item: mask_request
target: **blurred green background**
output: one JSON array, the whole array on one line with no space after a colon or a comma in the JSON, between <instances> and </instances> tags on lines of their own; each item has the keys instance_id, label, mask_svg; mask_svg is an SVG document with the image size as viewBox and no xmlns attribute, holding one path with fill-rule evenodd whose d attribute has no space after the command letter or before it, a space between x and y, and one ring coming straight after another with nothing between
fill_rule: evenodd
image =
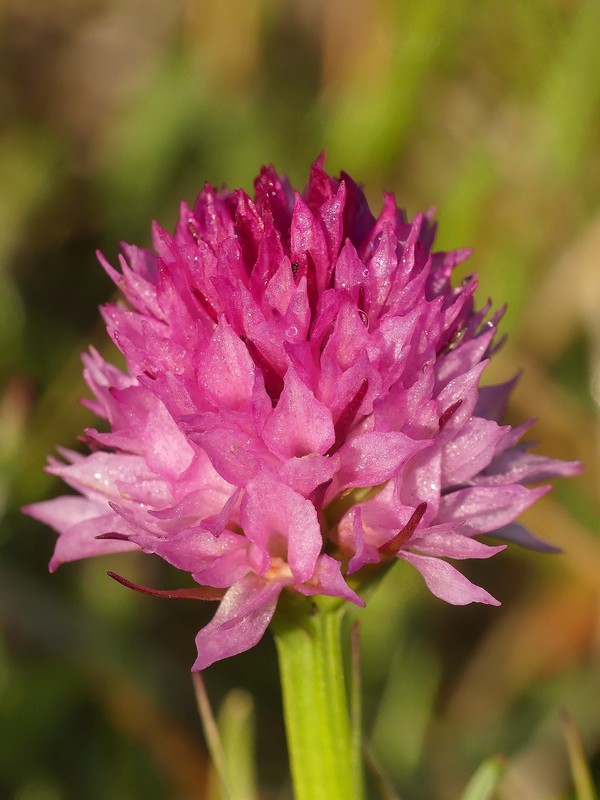
<instances>
[{"instance_id":1,"label":"blurred green background","mask_svg":"<svg viewBox=\"0 0 600 800\"><path fill-rule=\"evenodd\" d=\"M154 586L177 586L178 576L153 558L128 555L65 566L53 577L46 572L54 534L19 514L21 504L57 494L61 487L41 470L55 444L73 445L91 416L77 401L85 393L78 354L91 343L110 354L96 308L112 296L112 287L93 257L98 246L114 261L120 239L148 245L151 219L173 227L181 197L191 202L205 181L248 188L261 163L272 162L302 187L311 161L325 148L330 171L344 169L364 184L376 209L383 189L393 189L410 214L436 204L442 247L475 247L466 269L481 274L480 299L510 304L501 329L510 336L487 378L501 381L524 369L510 412L510 422L539 415L534 431L547 455L584 460L585 473L562 484L525 516L534 531L566 550L562 556L535 556L517 549L466 570L503 601L503 608L446 606L429 595L417 576L402 564L392 572L361 618L365 724L373 756L404 800L454 800L482 758L502 752L507 764L498 800L574 799L559 711L572 712L596 777L600 774L600 557L598 476L600 377L600 3L596 0L264 0L5 0L0 7L0 571L0 797L12 800L134 800L210 798L209 769L189 676L195 632L213 610L187 601L165 601L135 595L105 577L108 568ZM207 687L216 706L232 687L245 687L256 699L260 780L266 800L290 798L274 647L268 635L258 648L207 671Z\"/></svg>"}]
</instances>

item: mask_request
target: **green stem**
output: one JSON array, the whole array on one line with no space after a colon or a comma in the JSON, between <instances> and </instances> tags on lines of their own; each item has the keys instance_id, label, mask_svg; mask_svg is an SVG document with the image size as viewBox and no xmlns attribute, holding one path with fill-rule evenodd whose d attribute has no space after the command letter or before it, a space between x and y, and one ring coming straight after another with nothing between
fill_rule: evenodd
<instances>
[{"instance_id":1,"label":"green stem","mask_svg":"<svg viewBox=\"0 0 600 800\"><path fill-rule=\"evenodd\" d=\"M363 793L361 762L357 736L353 734L348 707L342 649L342 621L343 607L299 601L285 605L281 602L272 626L278 653L283 696L285 719L295 800L363 800Z\"/></svg>"}]
</instances>

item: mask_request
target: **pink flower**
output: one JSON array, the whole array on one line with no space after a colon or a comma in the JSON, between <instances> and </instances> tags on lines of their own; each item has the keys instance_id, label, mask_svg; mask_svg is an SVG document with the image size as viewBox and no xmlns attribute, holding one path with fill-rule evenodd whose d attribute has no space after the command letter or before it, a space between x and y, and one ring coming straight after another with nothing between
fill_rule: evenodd
<instances>
[{"instance_id":1,"label":"pink flower","mask_svg":"<svg viewBox=\"0 0 600 800\"><path fill-rule=\"evenodd\" d=\"M445 559L486 558L504 548L482 543L476 536L487 533L535 546L537 541L513 520L549 487L526 488L526 484L576 472L579 466L530 454L519 440L529 423L515 429L498 423L513 384L479 387L480 377L492 353L499 313L487 320L489 306L475 311L473 275L454 288L449 277L469 252L431 253L435 228L429 213L408 221L388 193L378 219L372 215L361 189L344 173L338 180L325 174L322 157L313 165L306 191L299 195L269 167L256 180L254 201L242 191L217 193L207 185L191 211L184 203L174 237L156 225L153 229L154 252L124 245L119 272L99 258L129 304L106 305L103 310L109 334L126 359L127 373L105 362L95 350L84 356L85 378L96 399L87 404L110 424L110 432L85 431L91 454L62 451L63 463L52 460L48 468L79 493L32 505L26 511L60 533L50 567L87 556L134 549L156 554L193 577L200 588L178 594L222 599L213 620L198 633L196 670L249 648L262 639L282 591L331 595L360 604L361 575L397 557L415 566L434 595L454 604L498 602L460 573Z\"/></svg>"}]
</instances>

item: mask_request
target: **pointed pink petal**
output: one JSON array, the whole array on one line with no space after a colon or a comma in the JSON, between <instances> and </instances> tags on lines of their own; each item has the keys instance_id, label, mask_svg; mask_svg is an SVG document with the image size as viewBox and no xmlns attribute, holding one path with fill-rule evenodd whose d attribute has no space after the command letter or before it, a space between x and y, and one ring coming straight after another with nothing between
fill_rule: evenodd
<instances>
[{"instance_id":1,"label":"pointed pink petal","mask_svg":"<svg viewBox=\"0 0 600 800\"><path fill-rule=\"evenodd\" d=\"M318 401L312 392L298 376L294 368L290 366L285 376L283 391L276 406L264 426L262 433L263 439L272 451L284 458L299 457L314 453L324 454L331 446L335 440L335 435L331 413L328 408Z\"/></svg>"},{"instance_id":2,"label":"pointed pink petal","mask_svg":"<svg viewBox=\"0 0 600 800\"><path fill-rule=\"evenodd\" d=\"M514 378L504 383L500 384L484 386L479 388L477 403L475 407L474 413L479 416L489 419L500 420L504 417L507 407L510 394L516 385L520 376L518 373Z\"/></svg>"},{"instance_id":3,"label":"pointed pink petal","mask_svg":"<svg viewBox=\"0 0 600 800\"><path fill-rule=\"evenodd\" d=\"M337 311L331 334L324 349L322 358L329 358L339 365L343 372L354 364L362 352L368 350L370 339L363 316L357 307L347 296L343 296L336 304Z\"/></svg>"},{"instance_id":4,"label":"pointed pink petal","mask_svg":"<svg viewBox=\"0 0 600 800\"><path fill-rule=\"evenodd\" d=\"M370 301L369 306L366 310L370 321L378 318L381 313L389 295L392 283L392 276L398 265L397 247L398 241L392 225L388 223L383 223L381 235L375 245L371 256L367 259L368 277L370 289Z\"/></svg>"},{"instance_id":5,"label":"pointed pink petal","mask_svg":"<svg viewBox=\"0 0 600 800\"><path fill-rule=\"evenodd\" d=\"M268 568L271 557L279 557L287 561L296 581L302 582L307 580L312 576L317 558L321 550L323 541L316 511L312 503L271 474L263 471L248 483L240 511L241 523L247 538L255 544L264 554Z\"/></svg>"},{"instance_id":6,"label":"pointed pink petal","mask_svg":"<svg viewBox=\"0 0 600 800\"><path fill-rule=\"evenodd\" d=\"M224 480L233 485L242 486L265 465L276 469L280 460L269 451L259 439L254 428L252 416L226 417L223 413L219 414L201 415L199 425L202 430L190 433L190 439L200 445L205 451L215 470Z\"/></svg>"},{"instance_id":7,"label":"pointed pink petal","mask_svg":"<svg viewBox=\"0 0 600 800\"><path fill-rule=\"evenodd\" d=\"M61 564L84 558L111 553L124 552L138 549L137 545L125 540L109 539L97 539L99 535L107 533L130 535L132 531L127 524L104 503L97 503L82 497L72 496L65 496L24 507L24 512L55 529L60 535L56 542L54 553L49 566L51 572L55 571Z\"/></svg>"},{"instance_id":8,"label":"pointed pink petal","mask_svg":"<svg viewBox=\"0 0 600 800\"><path fill-rule=\"evenodd\" d=\"M343 215L347 192L345 183L341 182L334 196L326 200L317 212L322 224L329 252L329 256L332 261L337 257L342 242L343 232ZM326 284L329 285L329 279Z\"/></svg>"},{"instance_id":9,"label":"pointed pink petal","mask_svg":"<svg viewBox=\"0 0 600 800\"><path fill-rule=\"evenodd\" d=\"M198 632L196 639L198 655L191 671L199 671L222 659L244 652L257 644L263 636L275 610L278 597L283 587L282 581L266 581L254 575L249 575L236 583L228 590L211 622Z\"/></svg>"},{"instance_id":10,"label":"pointed pink petal","mask_svg":"<svg viewBox=\"0 0 600 800\"><path fill-rule=\"evenodd\" d=\"M439 557L448 557L456 559L481 558L488 558L505 549L505 546L490 546L470 537L457 532L450 531L442 532L419 530L406 546L423 554Z\"/></svg>"},{"instance_id":11,"label":"pointed pink petal","mask_svg":"<svg viewBox=\"0 0 600 800\"><path fill-rule=\"evenodd\" d=\"M470 370L484 359L496 332L494 328L487 329L480 335L469 341L464 341L457 347L442 358L436 373L437 380L442 384L446 384Z\"/></svg>"},{"instance_id":12,"label":"pointed pink petal","mask_svg":"<svg viewBox=\"0 0 600 800\"><path fill-rule=\"evenodd\" d=\"M102 515L79 521L68 528L58 537L49 567L51 572L55 571L61 564L89 557L113 553L130 551L139 549L136 544L124 538L99 538L104 535L111 534L129 538L132 532L130 527L114 512L110 511Z\"/></svg>"},{"instance_id":13,"label":"pointed pink petal","mask_svg":"<svg viewBox=\"0 0 600 800\"><path fill-rule=\"evenodd\" d=\"M229 408L237 408L251 397L254 383L254 364L246 347L222 316L206 351L202 354L198 368L198 381L208 397L217 408L224 405Z\"/></svg>"},{"instance_id":14,"label":"pointed pink petal","mask_svg":"<svg viewBox=\"0 0 600 800\"><path fill-rule=\"evenodd\" d=\"M411 457L430 444L426 441L416 441L399 432L368 432L359 435L349 441L338 451L341 467L336 479L335 494L348 487L362 487L378 485L390 479Z\"/></svg>"},{"instance_id":15,"label":"pointed pink petal","mask_svg":"<svg viewBox=\"0 0 600 800\"><path fill-rule=\"evenodd\" d=\"M96 517L107 512L108 508L107 503L93 501L85 497L72 495L64 496L28 505L22 509L23 513L53 528L58 532L62 533L73 525L84 520Z\"/></svg>"},{"instance_id":16,"label":"pointed pink petal","mask_svg":"<svg viewBox=\"0 0 600 800\"><path fill-rule=\"evenodd\" d=\"M511 522L537 499L547 493L551 487L546 486L535 489L528 489L519 485L465 488L445 495L440 500L437 522L464 522L464 528L469 535L491 532Z\"/></svg>"},{"instance_id":17,"label":"pointed pink petal","mask_svg":"<svg viewBox=\"0 0 600 800\"><path fill-rule=\"evenodd\" d=\"M184 496L180 502L172 506L149 512L151 516L159 520L164 531L170 533L200 525L218 535L226 527L232 510L239 498L240 490L229 486L229 491L223 491L221 487L207 486Z\"/></svg>"},{"instance_id":18,"label":"pointed pink petal","mask_svg":"<svg viewBox=\"0 0 600 800\"><path fill-rule=\"evenodd\" d=\"M355 506L346 514L339 525L340 543L344 551L348 550L352 555L348 565L348 575L353 574L366 564L377 563L382 559L377 547L370 543L366 539L362 513L363 509L359 506Z\"/></svg>"},{"instance_id":19,"label":"pointed pink petal","mask_svg":"<svg viewBox=\"0 0 600 800\"><path fill-rule=\"evenodd\" d=\"M461 405L458 411L451 419L451 426L457 429L472 416L478 397L478 383L487 361L478 364L466 373L455 378L445 385L436 381L441 389L437 397L438 415L442 414L445 410L460 400Z\"/></svg>"},{"instance_id":20,"label":"pointed pink petal","mask_svg":"<svg viewBox=\"0 0 600 800\"><path fill-rule=\"evenodd\" d=\"M66 483L87 496L98 501L113 499L120 500L126 494L128 500L146 503L154 507L169 504L172 500L170 486L151 472L142 457L120 453L108 453L98 451L84 457L80 456L70 464L51 463L47 471L62 478Z\"/></svg>"},{"instance_id":21,"label":"pointed pink petal","mask_svg":"<svg viewBox=\"0 0 600 800\"><path fill-rule=\"evenodd\" d=\"M564 477L578 474L582 468L580 462L555 459L532 453L525 452L521 449L508 449L498 455L483 473L475 475L472 479L472 483L479 485L498 485L512 483L535 483L555 477Z\"/></svg>"},{"instance_id":22,"label":"pointed pink petal","mask_svg":"<svg viewBox=\"0 0 600 800\"><path fill-rule=\"evenodd\" d=\"M298 592L306 596L321 594L342 598L363 607L366 603L348 586L341 573L341 565L339 561L323 553L318 559L315 568L314 574L309 582L295 587Z\"/></svg>"},{"instance_id":23,"label":"pointed pink petal","mask_svg":"<svg viewBox=\"0 0 600 800\"><path fill-rule=\"evenodd\" d=\"M162 401L148 389L140 386L134 386L120 390L114 389L111 393L115 406L112 423L113 433L90 432L94 439L106 446L143 456L150 469L158 474L167 478L177 478L190 466L194 458L194 449L180 429Z\"/></svg>"},{"instance_id":24,"label":"pointed pink petal","mask_svg":"<svg viewBox=\"0 0 600 800\"><path fill-rule=\"evenodd\" d=\"M290 458L281 467L279 474L283 481L296 491L307 497L318 487L330 481L339 467L339 460L336 455L330 456L323 456L316 453L299 458Z\"/></svg>"},{"instance_id":25,"label":"pointed pink petal","mask_svg":"<svg viewBox=\"0 0 600 800\"><path fill-rule=\"evenodd\" d=\"M506 435L508 427L500 427L496 422L474 417L469 420L443 448L442 455L442 474L441 479L444 486L449 486L463 484L490 464L498 445Z\"/></svg>"},{"instance_id":26,"label":"pointed pink petal","mask_svg":"<svg viewBox=\"0 0 600 800\"><path fill-rule=\"evenodd\" d=\"M397 556L413 565L422 575L429 590L437 597L453 605L464 605L476 602L499 606L500 602L483 589L475 585L448 563L440 559L401 551Z\"/></svg>"},{"instance_id":27,"label":"pointed pink petal","mask_svg":"<svg viewBox=\"0 0 600 800\"><path fill-rule=\"evenodd\" d=\"M325 290L328 278L329 255L324 231L320 222L315 218L299 193L294 194L294 205L290 229L290 242L291 260L302 263L307 261L307 254L311 257L315 270L316 291L321 292Z\"/></svg>"}]
</instances>

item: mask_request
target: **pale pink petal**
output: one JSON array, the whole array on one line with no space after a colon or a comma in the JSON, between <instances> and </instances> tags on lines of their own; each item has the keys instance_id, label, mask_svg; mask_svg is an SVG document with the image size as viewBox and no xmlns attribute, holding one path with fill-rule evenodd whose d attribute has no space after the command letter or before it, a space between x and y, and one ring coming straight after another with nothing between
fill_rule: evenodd
<instances>
[{"instance_id":1,"label":"pale pink petal","mask_svg":"<svg viewBox=\"0 0 600 800\"><path fill-rule=\"evenodd\" d=\"M53 556L49 565L50 571L55 571L61 564L80 559L95 556L138 549L137 545L133 542L119 537L131 536L131 528L117 515L112 511L101 516L79 522L66 530L57 540Z\"/></svg>"},{"instance_id":2,"label":"pale pink petal","mask_svg":"<svg viewBox=\"0 0 600 800\"><path fill-rule=\"evenodd\" d=\"M205 669L215 662L243 652L253 647L259 642L272 618L283 583L278 581L267 581L252 574L235 583L224 596L214 617L196 636L198 656L191 670L198 671Z\"/></svg>"},{"instance_id":3,"label":"pale pink petal","mask_svg":"<svg viewBox=\"0 0 600 800\"><path fill-rule=\"evenodd\" d=\"M264 465L276 469L280 460L268 450L254 432L244 424L247 420L233 420L213 415L203 423L204 430L190 434L190 438L204 449L217 473L226 481L233 485L244 486Z\"/></svg>"},{"instance_id":4,"label":"pale pink petal","mask_svg":"<svg viewBox=\"0 0 600 800\"><path fill-rule=\"evenodd\" d=\"M511 522L536 500L548 492L550 487L540 487L536 489L528 489L520 485L509 485L511 486L465 488L448 494L441 498L437 522L449 521L464 522L465 530L472 535L494 531Z\"/></svg>"},{"instance_id":5,"label":"pale pink petal","mask_svg":"<svg viewBox=\"0 0 600 800\"><path fill-rule=\"evenodd\" d=\"M112 499L119 500L124 496L125 487L133 493L128 498L140 502L147 502L159 507L172 501L172 495L168 483L152 473L142 457L124 454L96 452L79 459L70 464L51 463L47 471L60 477L74 488L93 499Z\"/></svg>"},{"instance_id":6,"label":"pale pink petal","mask_svg":"<svg viewBox=\"0 0 600 800\"><path fill-rule=\"evenodd\" d=\"M176 532L186 528L192 528L202 523L203 527L212 531L214 536L218 536L226 526L240 494L240 489L235 489L228 494L214 487L207 487L186 495L180 502L173 506L149 512L151 516L160 521L161 527L165 532Z\"/></svg>"},{"instance_id":7,"label":"pale pink petal","mask_svg":"<svg viewBox=\"0 0 600 800\"><path fill-rule=\"evenodd\" d=\"M50 526L60 534L55 546L55 550L50 563L50 570L54 571L60 564L92 556L129 551L138 549L137 545L122 539L97 539L99 535L114 533L121 536L129 536L132 532L128 525L104 503L98 503L79 496L65 496L27 506L22 510L27 514Z\"/></svg>"},{"instance_id":8,"label":"pale pink petal","mask_svg":"<svg viewBox=\"0 0 600 800\"><path fill-rule=\"evenodd\" d=\"M177 478L191 465L195 454L194 449L187 438L180 429L162 401L146 388L136 386L118 390L113 390L111 394L115 405L112 416L113 433L99 433L95 431L87 431L97 443L143 456L152 471L167 478Z\"/></svg>"},{"instance_id":9,"label":"pale pink petal","mask_svg":"<svg viewBox=\"0 0 600 800\"><path fill-rule=\"evenodd\" d=\"M580 473L582 468L581 463L574 461L563 461L524 451L516 448L500 453L484 471L472 478L472 483L479 485L499 485L513 483L535 483L547 480L552 477L559 476L565 477Z\"/></svg>"},{"instance_id":10,"label":"pale pink petal","mask_svg":"<svg viewBox=\"0 0 600 800\"><path fill-rule=\"evenodd\" d=\"M487 362L481 362L465 373L455 378L448 383L441 385L437 399L438 415L443 414L445 410L453 406L460 401L461 405L448 424L453 428L457 428L468 420L473 413L478 397L478 383Z\"/></svg>"},{"instance_id":11,"label":"pale pink petal","mask_svg":"<svg viewBox=\"0 0 600 800\"><path fill-rule=\"evenodd\" d=\"M429 590L437 597L453 605L464 605L476 602L499 606L500 602L483 589L475 585L451 565L441 559L401 551L397 556L413 565L422 575Z\"/></svg>"},{"instance_id":12,"label":"pale pink petal","mask_svg":"<svg viewBox=\"0 0 600 800\"><path fill-rule=\"evenodd\" d=\"M168 537L157 535L143 528L131 533L131 538L144 552L156 554L172 565L191 574L198 583L225 588L235 581L226 579L226 575L231 576L235 570L237 580L252 570L249 555L250 544L244 536L226 530L217 539L210 530L200 527L196 527Z\"/></svg>"},{"instance_id":13,"label":"pale pink petal","mask_svg":"<svg viewBox=\"0 0 600 800\"><path fill-rule=\"evenodd\" d=\"M61 533L80 521L99 516L107 511L108 507L105 502L99 502L77 495L68 495L24 506L22 512L48 525Z\"/></svg>"},{"instance_id":14,"label":"pale pink petal","mask_svg":"<svg viewBox=\"0 0 600 800\"><path fill-rule=\"evenodd\" d=\"M441 532L433 530L417 530L406 546L423 554L442 557L448 557L456 559L479 558L488 558L503 550L506 546L490 546L463 534L451 531Z\"/></svg>"},{"instance_id":15,"label":"pale pink petal","mask_svg":"<svg viewBox=\"0 0 600 800\"><path fill-rule=\"evenodd\" d=\"M472 418L443 446L442 455L442 482L446 485L458 485L467 481L489 465L493 458L497 447L507 433L508 427L500 427L496 422L478 418Z\"/></svg>"}]
</instances>

